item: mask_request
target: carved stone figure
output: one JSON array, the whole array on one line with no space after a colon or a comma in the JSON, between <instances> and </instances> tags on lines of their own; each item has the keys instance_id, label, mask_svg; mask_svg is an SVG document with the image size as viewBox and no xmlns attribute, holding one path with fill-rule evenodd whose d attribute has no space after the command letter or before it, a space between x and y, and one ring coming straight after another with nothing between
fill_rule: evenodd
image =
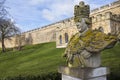
<instances>
[{"instance_id":1,"label":"carved stone figure","mask_svg":"<svg viewBox=\"0 0 120 80\"><path fill-rule=\"evenodd\" d=\"M89 5L85 5L83 1L81 1L78 6L77 4L74 8L74 19L75 23L80 22L81 22L82 18L87 18L84 20L88 23L90 23L88 19L90 11L90 9Z\"/></svg>"},{"instance_id":2,"label":"carved stone figure","mask_svg":"<svg viewBox=\"0 0 120 80\"><path fill-rule=\"evenodd\" d=\"M91 22L90 18L89 17L89 6L84 4L84 2L80 2L79 7L77 4L75 7L75 13L74 20L77 26L79 32L74 35L70 40L65 51L64 56L65 57L67 58L67 62L69 67L99 67L101 65L100 56L100 52L104 50L105 49L112 48L120 38L120 34L118 37L118 35L106 34L101 31L101 28L97 30L92 30L90 26Z\"/></svg>"}]
</instances>

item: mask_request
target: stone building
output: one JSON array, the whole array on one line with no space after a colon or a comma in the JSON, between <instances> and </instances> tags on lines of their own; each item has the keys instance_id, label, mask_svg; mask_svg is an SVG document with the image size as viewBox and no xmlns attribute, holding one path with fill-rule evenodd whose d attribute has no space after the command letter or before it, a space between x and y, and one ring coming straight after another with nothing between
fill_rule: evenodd
<instances>
[{"instance_id":1,"label":"stone building","mask_svg":"<svg viewBox=\"0 0 120 80\"><path fill-rule=\"evenodd\" d=\"M36 29L29 31L25 32L18 36L15 36L11 37L11 40L5 40L5 43L6 47L16 47L20 45L23 46L21 45L32 44L36 44L50 42L55 42L56 40L56 48L61 48L66 47L67 44L71 37L72 36L76 33L77 33L77 28L74 22L74 21L73 17L66 19L49 25ZM92 29L99 29L97 28L101 27L105 33L109 33L112 32L113 34L116 33L120 32L120 0L117 1L112 3L101 7L93 10L91 11L90 16L92 20Z\"/></svg>"},{"instance_id":2,"label":"stone building","mask_svg":"<svg viewBox=\"0 0 120 80\"><path fill-rule=\"evenodd\" d=\"M92 20L92 29L95 29L102 28L104 32L104 33L108 34L106 33L111 33L112 31L112 34L119 33L120 31L120 0L117 1L112 3L101 7L93 10L91 11L90 16ZM77 30L75 24L73 20L73 18L69 18L65 23L64 21L65 26L61 26L63 25L59 26L58 30L57 28L56 36L57 34L56 39L56 47L59 48L66 47L67 43L65 42L66 40L67 39L65 34L68 34L69 39L71 39L69 38L77 32ZM72 25L69 25L70 24Z\"/></svg>"}]
</instances>

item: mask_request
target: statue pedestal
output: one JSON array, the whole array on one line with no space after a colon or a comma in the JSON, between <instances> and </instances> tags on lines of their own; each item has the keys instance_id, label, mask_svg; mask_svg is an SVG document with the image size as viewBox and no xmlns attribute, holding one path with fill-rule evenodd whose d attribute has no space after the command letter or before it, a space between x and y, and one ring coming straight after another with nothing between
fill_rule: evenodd
<instances>
[{"instance_id":1,"label":"statue pedestal","mask_svg":"<svg viewBox=\"0 0 120 80\"><path fill-rule=\"evenodd\" d=\"M59 67L58 71L60 71L58 72L62 74L62 80L107 80L106 77L107 74L109 74L109 69L105 67L91 68L79 68L81 67L76 68L72 68L64 66L60 66L62 67Z\"/></svg>"}]
</instances>

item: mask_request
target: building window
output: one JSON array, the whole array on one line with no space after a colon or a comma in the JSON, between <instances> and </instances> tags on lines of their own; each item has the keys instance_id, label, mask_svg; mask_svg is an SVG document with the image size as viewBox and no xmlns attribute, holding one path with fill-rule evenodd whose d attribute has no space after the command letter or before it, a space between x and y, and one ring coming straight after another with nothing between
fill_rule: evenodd
<instances>
[{"instance_id":1,"label":"building window","mask_svg":"<svg viewBox=\"0 0 120 80\"><path fill-rule=\"evenodd\" d=\"M65 43L68 43L68 35L69 34L65 33Z\"/></svg>"},{"instance_id":2,"label":"building window","mask_svg":"<svg viewBox=\"0 0 120 80\"><path fill-rule=\"evenodd\" d=\"M104 31L103 27L99 27L99 29L101 32L105 32Z\"/></svg>"},{"instance_id":3,"label":"building window","mask_svg":"<svg viewBox=\"0 0 120 80\"><path fill-rule=\"evenodd\" d=\"M59 39L59 43L62 44L62 36L60 34Z\"/></svg>"}]
</instances>

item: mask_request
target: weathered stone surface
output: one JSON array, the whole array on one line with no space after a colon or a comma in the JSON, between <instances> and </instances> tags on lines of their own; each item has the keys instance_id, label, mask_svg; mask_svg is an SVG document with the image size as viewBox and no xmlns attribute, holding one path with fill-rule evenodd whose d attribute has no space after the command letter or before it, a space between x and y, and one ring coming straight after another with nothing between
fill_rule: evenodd
<instances>
[{"instance_id":1,"label":"weathered stone surface","mask_svg":"<svg viewBox=\"0 0 120 80\"><path fill-rule=\"evenodd\" d=\"M85 80L83 79L81 79L69 76L65 75L62 75L62 80ZM86 80L107 80L106 77L107 76L102 76L98 77L89 79L85 79Z\"/></svg>"},{"instance_id":2,"label":"weathered stone surface","mask_svg":"<svg viewBox=\"0 0 120 80\"><path fill-rule=\"evenodd\" d=\"M84 5L86 4L82 1L81 1L78 6L77 4L74 8L74 16L75 14L74 19L75 23L80 22L84 16L85 19L86 18L88 18L90 13L90 9L89 5ZM89 19L86 19L86 22L90 23Z\"/></svg>"},{"instance_id":3,"label":"weathered stone surface","mask_svg":"<svg viewBox=\"0 0 120 80\"><path fill-rule=\"evenodd\" d=\"M106 76L102 76L98 77L89 79L87 80L107 80Z\"/></svg>"},{"instance_id":4,"label":"weathered stone surface","mask_svg":"<svg viewBox=\"0 0 120 80\"><path fill-rule=\"evenodd\" d=\"M87 67L91 67L95 68L96 67L100 67L101 63L101 57L99 53L95 54L92 54L91 57L85 59L85 60Z\"/></svg>"},{"instance_id":5,"label":"weathered stone surface","mask_svg":"<svg viewBox=\"0 0 120 80\"><path fill-rule=\"evenodd\" d=\"M69 67L75 67L79 66L86 67L90 67L95 68L96 67L100 67L101 63L101 57L99 53L94 54L90 55L92 54L90 53L85 50L81 53L81 55L78 54L74 55L73 62L72 64L68 64ZM82 58L86 58L84 59L81 60L81 62L79 58L81 57L82 54ZM83 66L79 63L84 62L82 63L86 65L84 66Z\"/></svg>"},{"instance_id":6,"label":"weathered stone surface","mask_svg":"<svg viewBox=\"0 0 120 80\"><path fill-rule=\"evenodd\" d=\"M83 80L81 79L69 76L62 74L62 80Z\"/></svg>"},{"instance_id":7,"label":"weathered stone surface","mask_svg":"<svg viewBox=\"0 0 120 80\"><path fill-rule=\"evenodd\" d=\"M68 66L67 64L68 67L64 66L60 67L58 71L62 74L62 80L106 80L106 75L109 74L109 69L105 67L100 67L101 61L100 56L100 52L106 49L111 48L114 46L119 39L119 37L120 31L119 31L115 29L113 30L109 29L108 32L106 29L104 32L104 28L102 26L94 25L98 27L93 29L96 29L94 30L89 27L89 25L91 25L86 23L86 19L89 19L89 16L87 16L87 11L89 14L89 9L90 8L86 9L85 8L84 2L80 2L80 5L76 5L75 7L74 20L78 29L79 33L75 34L70 40L65 51L64 56L65 57L66 57L67 62ZM98 22L97 24L101 22L101 20L103 20L107 21L107 27L111 27L112 20L116 21L120 22L119 21L118 17L113 16L112 13L106 12L104 18L101 14L96 16L95 20L94 17L92 19L94 23L92 23L92 26ZM82 14L82 12L84 13L86 14ZM115 28L116 26L118 30L118 28L116 25ZM109 7L109 6L110 5L106 6ZM108 33L111 32L113 33Z\"/></svg>"},{"instance_id":8,"label":"weathered stone surface","mask_svg":"<svg viewBox=\"0 0 120 80\"><path fill-rule=\"evenodd\" d=\"M106 49L111 48L115 45L118 40L117 37L118 39L117 35L118 37L119 32L113 32L109 34L104 33L104 31L102 27L98 27L100 28L94 30L92 29L91 28L91 24L92 23L88 23L85 21L88 20L91 22L91 18L90 21L89 18L89 12L90 10L88 6L90 5L85 5L83 1L81 1L80 4L75 6L74 13L74 21L76 25L79 32L72 36L69 42L68 43L68 44L64 53L64 57L66 58L67 63L69 67L99 67L100 65L100 59L96 55L102 51ZM110 18L111 20L112 14L113 13L107 12L109 13L105 13L106 17L106 18ZM98 17L98 21L100 21L101 15L98 15L100 16L96 16ZM61 39L62 39L60 35L60 42L61 44ZM95 63L99 62L98 63L98 64ZM96 59L98 58L99 60ZM118 20L119 22L119 19Z\"/></svg>"},{"instance_id":9,"label":"weathered stone surface","mask_svg":"<svg viewBox=\"0 0 120 80\"><path fill-rule=\"evenodd\" d=\"M69 65L67 66L72 67L79 67L77 66L86 67L99 67L100 65L100 52L106 49L112 48L116 43L118 41L117 38L119 38L115 35L109 34L109 35L102 32L98 29L99 30L91 30L89 27L86 32L78 33L73 36L70 40L66 48L64 55L64 57L66 57L67 62Z\"/></svg>"},{"instance_id":10,"label":"weathered stone surface","mask_svg":"<svg viewBox=\"0 0 120 80\"><path fill-rule=\"evenodd\" d=\"M60 66L58 70L59 73L63 73L61 74L67 75L78 78L83 78L84 76L84 71L86 70L79 67L75 68L71 68L66 66Z\"/></svg>"},{"instance_id":11,"label":"weathered stone surface","mask_svg":"<svg viewBox=\"0 0 120 80\"><path fill-rule=\"evenodd\" d=\"M65 76L62 77L66 79L64 80L68 80L66 78L70 79L68 78L72 77L77 79L75 80L79 79L78 80L80 79L85 80L83 79L88 80L101 80L99 79L104 80L106 80L106 75L109 74L109 69L105 67L91 68L79 68L81 67L75 68L71 68L64 66L59 67L59 71L58 69L59 73L60 73Z\"/></svg>"},{"instance_id":12,"label":"weathered stone surface","mask_svg":"<svg viewBox=\"0 0 120 80\"><path fill-rule=\"evenodd\" d=\"M109 69L105 67L98 67L100 68L96 68L88 71L88 73L85 73L88 75L84 76L88 78L93 78L97 77L104 76L108 74L109 74ZM90 71L91 72L89 72L89 71Z\"/></svg>"}]
</instances>

